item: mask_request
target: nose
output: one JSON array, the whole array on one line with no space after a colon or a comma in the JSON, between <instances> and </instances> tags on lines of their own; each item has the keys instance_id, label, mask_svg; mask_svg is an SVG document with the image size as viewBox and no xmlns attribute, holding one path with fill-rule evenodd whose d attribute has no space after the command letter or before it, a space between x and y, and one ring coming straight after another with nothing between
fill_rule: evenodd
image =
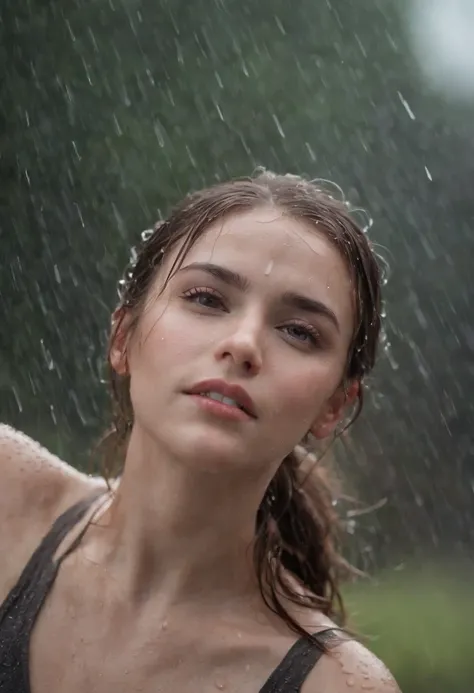
<instances>
[{"instance_id":1,"label":"nose","mask_svg":"<svg viewBox=\"0 0 474 693\"><path fill-rule=\"evenodd\" d=\"M261 370L262 364L262 325L257 317L246 316L233 323L228 332L217 346L215 356L218 361L226 361L241 373L248 375L255 375Z\"/></svg>"}]
</instances>

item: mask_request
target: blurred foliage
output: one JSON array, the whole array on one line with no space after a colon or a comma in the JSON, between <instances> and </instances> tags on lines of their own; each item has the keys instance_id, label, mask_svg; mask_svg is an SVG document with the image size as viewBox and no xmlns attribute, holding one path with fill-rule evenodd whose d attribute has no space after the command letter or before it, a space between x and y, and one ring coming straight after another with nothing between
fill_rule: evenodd
<instances>
[{"instance_id":1,"label":"blurred foliage","mask_svg":"<svg viewBox=\"0 0 474 693\"><path fill-rule=\"evenodd\" d=\"M347 591L346 597L356 632L363 638L363 642L383 660L391 670L398 682L403 693L418 693L423 690L432 693L472 693L474 682L474 660L472 656L472 624L474 620L474 597L470 576L449 576L438 566L432 565L428 571L426 566L417 573L401 573L381 576L377 584L371 583L354 586Z\"/></svg>"},{"instance_id":2,"label":"blurred foliage","mask_svg":"<svg viewBox=\"0 0 474 693\"><path fill-rule=\"evenodd\" d=\"M474 338L470 302L474 297L470 254L473 248L473 114L467 107L445 102L424 84L410 51L405 11L408 0L375 0L371 3L264 0L258 3L239 0L67 0L50 2L3 0L0 49L6 73L0 87L1 148L0 241L5 259L0 272L0 418L22 428L76 465L86 465L87 450L106 421L106 392L100 382L110 313L116 298L115 283L139 234L188 190L231 176L246 174L257 165L336 180L354 203L368 208L375 220L372 236L392 267L386 289L387 337L366 412L353 435L350 453L342 455L344 474L368 504L387 497L383 509L351 524L363 561L380 564L442 549L464 553L474 537L472 400Z\"/></svg>"}]
</instances>

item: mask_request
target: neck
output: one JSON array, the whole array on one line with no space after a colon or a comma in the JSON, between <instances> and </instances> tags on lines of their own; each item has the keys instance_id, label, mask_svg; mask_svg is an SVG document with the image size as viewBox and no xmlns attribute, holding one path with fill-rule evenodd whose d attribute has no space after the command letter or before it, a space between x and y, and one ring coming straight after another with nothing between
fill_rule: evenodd
<instances>
[{"instance_id":1,"label":"neck","mask_svg":"<svg viewBox=\"0 0 474 693\"><path fill-rule=\"evenodd\" d=\"M110 505L99 523L109 531L101 533L107 563L112 564L125 592L132 601L142 602L156 596L168 607L191 600L199 594L199 603L222 603L223 599L236 599L257 595L257 580L253 564L253 546L256 513L266 482L247 474L237 474L203 471L199 464L187 465L158 449L156 443L133 431L128 449L124 473Z\"/></svg>"}]
</instances>

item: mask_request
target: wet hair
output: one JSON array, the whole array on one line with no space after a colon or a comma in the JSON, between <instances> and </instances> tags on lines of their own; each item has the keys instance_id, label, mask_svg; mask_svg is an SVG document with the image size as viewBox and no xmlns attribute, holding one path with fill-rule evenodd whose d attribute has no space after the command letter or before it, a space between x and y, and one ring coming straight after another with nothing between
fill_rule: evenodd
<instances>
[{"instance_id":1,"label":"wet hair","mask_svg":"<svg viewBox=\"0 0 474 693\"><path fill-rule=\"evenodd\" d=\"M354 297L355 324L344 373L345 382L358 381L360 386L350 425L362 409L365 378L374 366L381 324L381 271L376 255L367 235L346 201L329 193L323 184L292 175L278 175L260 169L254 176L221 183L189 195L171 211L168 217L143 234L141 245L132 252L132 260L119 286L120 303L110 340L112 344L124 316L128 315L127 331L134 328L141 314L156 276L171 251L179 249L168 277L180 266L192 246L213 222L263 206L272 206L323 235L337 248L345 262L352 281ZM269 485L258 509L255 528L254 561L262 597L269 608L282 618L293 631L301 635L308 635L285 606L286 599L297 605L319 610L341 625L345 624L345 611L340 589L341 580L352 570L340 554L341 525L335 509L333 488L319 462L308 465L312 452L310 436L299 448L285 457ZM123 464L133 419L129 376L117 374L109 363L114 410L112 427L102 440L103 475L107 478L120 472L115 463Z\"/></svg>"}]
</instances>

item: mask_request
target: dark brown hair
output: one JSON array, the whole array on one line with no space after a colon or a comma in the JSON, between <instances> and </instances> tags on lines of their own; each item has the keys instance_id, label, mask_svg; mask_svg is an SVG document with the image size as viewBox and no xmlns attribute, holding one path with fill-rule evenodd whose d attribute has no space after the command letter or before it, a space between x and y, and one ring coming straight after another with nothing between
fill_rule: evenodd
<instances>
[{"instance_id":1,"label":"dark brown hair","mask_svg":"<svg viewBox=\"0 0 474 693\"><path fill-rule=\"evenodd\" d=\"M381 299L380 294L381 274L375 253L366 235L344 200L335 198L319 184L294 175L278 175L260 170L255 176L222 183L189 195L174 209L165 221L157 223L153 229L143 233L141 246L132 252L132 260L120 285L119 319L112 330L112 341L125 314L132 318L128 330L136 325L156 275L170 251L179 246L178 254L168 276L180 265L191 247L213 222L228 216L266 205L271 205L324 235L337 247L345 261L353 283L356 321L345 370L345 382L359 381L360 387L357 405L350 423L357 417L362 408L364 379L374 366L380 330ZM332 487L319 463L307 464L296 450L284 459L266 491L257 513L254 559L262 596L266 604L300 635L307 634L284 606L283 596L298 605L319 610L343 625L345 616L339 581L350 570L340 553L338 540L340 525L334 506ZM119 375L110 367L114 409L113 427L104 437L104 474L106 478L119 471L115 464L123 461L133 420L128 377ZM303 449L311 453L311 441L306 440ZM289 574L302 589L286 578Z\"/></svg>"}]
</instances>

